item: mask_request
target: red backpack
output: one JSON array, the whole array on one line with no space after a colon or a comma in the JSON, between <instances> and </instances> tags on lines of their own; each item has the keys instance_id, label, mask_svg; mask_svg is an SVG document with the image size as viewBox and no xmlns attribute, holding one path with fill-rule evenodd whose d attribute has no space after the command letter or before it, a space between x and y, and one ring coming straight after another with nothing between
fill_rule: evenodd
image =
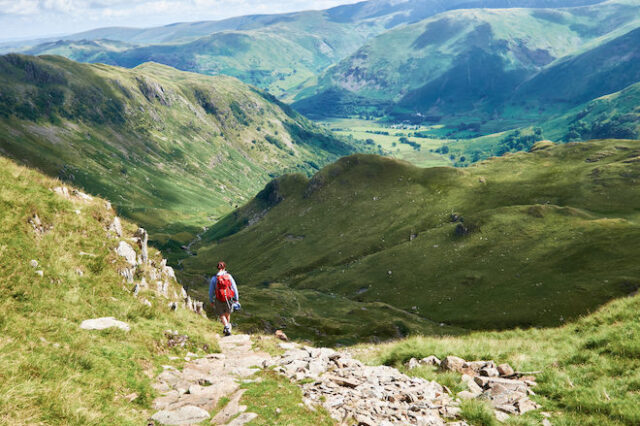
<instances>
[{"instance_id":1,"label":"red backpack","mask_svg":"<svg viewBox=\"0 0 640 426\"><path fill-rule=\"evenodd\" d=\"M229 274L223 274L217 276L217 280L215 293L218 300L222 302L226 302L231 299L235 296L232 286L231 278Z\"/></svg>"}]
</instances>

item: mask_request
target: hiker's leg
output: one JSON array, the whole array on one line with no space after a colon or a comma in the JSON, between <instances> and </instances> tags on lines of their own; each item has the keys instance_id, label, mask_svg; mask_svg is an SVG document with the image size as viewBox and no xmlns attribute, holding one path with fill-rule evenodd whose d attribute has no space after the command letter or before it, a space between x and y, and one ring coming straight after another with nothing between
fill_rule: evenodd
<instances>
[{"instance_id":1,"label":"hiker's leg","mask_svg":"<svg viewBox=\"0 0 640 426\"><path fill-rule=\"evenodd\" d=\"M231 326L230 315L230 313L225 313L224 316L225 314L226 324L228 324L230 326Z\"/></svg>"},{"instance_id":2,"label":"hiker's leg","mask_svg":"<svg viewBox=\"0 0 640 426\"><path fill-rule=\"evenodd\" d=\"M224 326L226 327L229 323L228 317L227 319L228 314L222 314L221 316L220 314L220 319Z\"/></svg>"}]
</instances>

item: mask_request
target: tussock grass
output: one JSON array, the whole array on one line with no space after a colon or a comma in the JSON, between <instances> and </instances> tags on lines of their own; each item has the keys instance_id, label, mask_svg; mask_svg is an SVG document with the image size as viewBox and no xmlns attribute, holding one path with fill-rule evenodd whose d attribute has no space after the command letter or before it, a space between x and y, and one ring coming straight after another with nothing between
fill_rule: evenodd
<instances>
[{"instance_id":1,"label":"tussock grass","mask_svg":"<svg viewBox=\"0 0 640 426\"><path fill-rule=\"evenodd\" d=\"M301 403L302 395L300 387L272 370L266 370L256 375L259 380L251 383L247 383L242 386L247 390L241 399L241 403L248 406L247 411L260 415L250 424L257 425L289 425L293 426L317 425L334 425L335 423L324 408L318 407L313 411Z\"/></svg>"},{"instance_id":2,"label":"tussock grass","mask_svg":"<svg viewBox=\"0 0 640 426\"><path fill-rule=\"evenodd\" d=\"M461 416L470 423L475 426L495 426L499 424L488 402L474 399L472 400L466 400L461 403Z\"/></svg>"},{"instance_id":3,"label":"tussock grass","mask_svg":"<svg viewBox=\"0 0 640 426\"><path fill-rule=\"evenodd\" d=\"M552 414L551 422L555 425L637 425L640 421L640 358L637 351L640 346L640 323L637 318L640 307L640 294L611 302L592 314L558 328L518 330L499 332L477 332L457 337L416 337L397 342L361 349L365 359L369 362L400 366L412 357L421 358L432 354L442 358L448 355L456 355L468 360L492 359L499 363L508 362L519 372L542 371L538 374L535 400L543 406L542 410ZM438 373L434 369L422 368L406 372L441 381L450 379L450 373ZM519 424L543 419L538 412L531 412L519 419ZM470 407L469 411L478 411L477 407Z\"/></svg>"},{"instance_id":4,"label":"tussock grass","mask_svg":"<svg viewBox=\"0 0 640 426\"><path fill-rule=\"evenodd\" d=\"M183 309L171 313L167 306L168 300L156 297L154 292L146 292L135 298L131 293L132 285L125 285L117 270L123 263L113 252L120 239L108 238L105 226L112 221L114 213L105 208L105 202L97 198L90 202L72 201L63 198L49 189L62 184L0 157L0 366L0 424L142 424L152 413L150 409L154 394L151 384L163 364L171 364L167 356L184 356L187 351L208 352L218 350L216 338L208 321ZM120 330L88 331L78 328L82 320L108 316L127 322L132 329L128 332ZM175 330L190 337L185 348L167 348L164 330ZM28 222L34 214L38 215L46 231L37 234ZM125 233L130 237L137 227L124 221ZM139 301L144 296L154 305L148 308ZM161 254L152 249L149 256L158 261ZM31 259L39 263L35 269L30 264ZM36 274L37 269L43 271L42 277ZM177 288L174 282L170 293Z\"/></svg>"}]
</instances>

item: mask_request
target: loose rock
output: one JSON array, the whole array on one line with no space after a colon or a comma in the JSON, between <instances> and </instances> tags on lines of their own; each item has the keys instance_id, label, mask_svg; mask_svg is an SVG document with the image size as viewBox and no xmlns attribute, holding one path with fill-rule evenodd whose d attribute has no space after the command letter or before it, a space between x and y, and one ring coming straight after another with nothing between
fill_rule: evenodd
<instances>
[{"instance_id":1,"label":"loose rock","mask_svg":"<svg viewBox=\"0 0 640 426\"><path fill-rule=\"evenodd\" d=\"M102 317L104 318L91 319L83 321L80 326L81 329L90 330L101 330L110 328L115 327L121 329L125 331L129 331L130 329L129 325L112 317Z\"/></svg>"},{"instance_id":2,"label":"loose rock","mask_svg":"<svg viewBox=\"0 0 640 426\"><path fill-rule=\"evenodd\" d=\"M170 425L182 425L199 423L210 418L209 413L203 409L195 406L184 406L175 410L171 411L162 410L154 414L151 419L161 424Z\"/></svg>"}]
</instances>

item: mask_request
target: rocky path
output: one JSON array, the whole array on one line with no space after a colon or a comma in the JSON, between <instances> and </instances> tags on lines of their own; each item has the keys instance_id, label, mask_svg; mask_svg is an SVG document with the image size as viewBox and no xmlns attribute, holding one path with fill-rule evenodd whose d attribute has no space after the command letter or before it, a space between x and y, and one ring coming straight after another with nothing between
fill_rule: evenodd
<instances>
[{"instance_id":1,"label":"rocky path","mask_svg":"<svg viewBox=\"0 0 640 426\"><path fill-rule=\"evenodd\" d=\"M262 364L270 359L269 354L253 351L250 335L233 335L219 338L221 354L211 354L203 358L189 359L181 371L169 366L160 374L154 387L162 395L153 402L153 408L158 411L150 418L155 424L180 425L200 423L210 418L210 412L215 408L222 397L227 397L230 401L211 420L211 424L227 424L236 426L244 424L258 416L254 413L245 412L246 408L238 403L244 391L239 389L241 382L259 370Z\"/></svg>"},{"instance_id":2,"label":"rocky path","mask_svg":"<svg viewBox=\"0 0 640 426\"><path fill-rule=\"evenodd\" d=\"M312 409L316 406L323 406L337 423L344 425L375 426L380 425L388 426L392 425L467 426L468 423L455 421L460 411L459 402L453 399L448 390L436 382L408 376L391 367L383 366L367 366L354 359L346 352L339 352L326 348L294 347L272 362L278 371L294 380L301 381L305 404Z\"/></svg>"},{"instance_id":3,"label":"rocky path","mask_svg":"<svg viewBox=\"0 0 640 426\"><path fill-rule=\"evenodd\" d=\"M222 353L194 359L189 357L182 371L167 366L158 378L155 387L162 395L155 400L153 406L157 411L152 418L154 424L179 425L201 423L210 419L210 415L222 397L228 398L228 403L211 420L212 424L242 425L256 418L257 414L249 412L239 403L244 391L239 385L261 369L270 367L298 384L303 391L303 402L313 411L319 406L324 407L338 425L390 425L469 426L460 419L460 400L475 398L490 401L499 420L504 422L511 415L517 415L540 407L527 397L534 393L529 389L536 384L527 377L511 379L519 375L505 364L496 367L492 361L467 362L459 358L449 357L441 361L432 356L421 360L411 359L408 364L409 369L425 364L439 366L442 370L459 372L463 382L467 383L469 390L453 395L449 389L433 381L408 376L393 368L385 366L368 366L355 359L346 351L337 351L327 348L315 348L292 343L279 343L286 352L281 356L275 357L253 350L251 337L247 335L235 335L218 339Z\"/></svg>"}]
</instances>

